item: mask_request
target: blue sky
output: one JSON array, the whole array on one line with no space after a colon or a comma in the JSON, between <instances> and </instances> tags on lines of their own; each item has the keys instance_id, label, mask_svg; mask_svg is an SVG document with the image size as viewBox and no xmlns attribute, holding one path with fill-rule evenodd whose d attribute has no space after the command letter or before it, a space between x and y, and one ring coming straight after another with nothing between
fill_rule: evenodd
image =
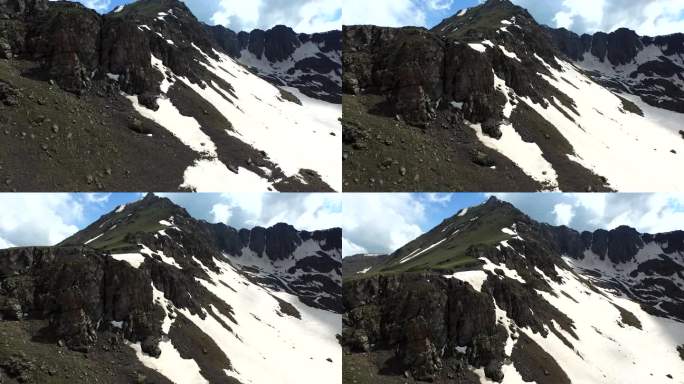
<instances>
[{"instance_id":1,"label":"blue sky","mask_svg":"<svg viewBox=\"0 0 684 384\"><path fill-rule=\"evenodd\" d=\"M346 256L358 253L389 253L440 223L443 219L453 216L462 208L477 205L486 200L491 195L482 193L459 193L455 194L343 194L343 252ZM500 199L510 202L534 219L554 225L566 225L577 230L611 229L621 225L629 225L643 232L653 233L684 229L684 194L630 194L614 193L610 194L514 193L494 194Z\"/></svg>"},{"instance_id":2,"label":"blue sky","mask_svg":"<svg viewBox=\"0 0 684 384\"><path fill-rule=\"evenodd\" d=\"M95 221L104 214L114 210L117 206L137 200L143 197L141 193L43 194L0 193L0 249L15 246L44 245L53 245ZM193 217L211 222L223 222L237 228L250 228L257 225L268 226L284 221L302 230L326 229L341 225L341 198L339 194L279 194L275 193L227 194L204 194L174 193L161 195L168 197L177 204L187 209Z\"/></svg>"},{"instance_id":3,"label":"blue sky","mask_svg":"<svg viewBox=\"0 0 684 384\"><path fill-rule=\"evenodd\" d=\"M212 222L222 222L237 228L250 228L257 225L269 226L279 222L289 223L300 229L313 230L342 226L344 233L344 254L391 252L453 215L463 208L480 204L490 196L484 193L424 194L351 194L297 194L259 193L251 194L200 194L174 193L162 194L188 210L192 216ZM612 229L620 225L629 225L643 232L653 233L684 229L684 194L613 194L505 193L496 196L513 204L536 220L554 225L565 225L578 230ZM100 193L96 194L0 194L0 247L55 244L96 220L119 205L140 199L144 195L137 193Z\"/></svg>"},{"instance_id":4,"label":"blue sky","mask_svg":"<svg viewBox=\"0 0 684 384\"><path fill-rule=\"evenodd\" d=\"M444 19L449 17L455 14L462 9L472 7L478 5L480 1L474 0L464 0L458 1L452 1L451 5L448 5L449 2L443 2L445 7L445 8L436 7L432 9L428 9L426 13L426 26L432 27L440 23Z\"/></svg>"}]
</instances>

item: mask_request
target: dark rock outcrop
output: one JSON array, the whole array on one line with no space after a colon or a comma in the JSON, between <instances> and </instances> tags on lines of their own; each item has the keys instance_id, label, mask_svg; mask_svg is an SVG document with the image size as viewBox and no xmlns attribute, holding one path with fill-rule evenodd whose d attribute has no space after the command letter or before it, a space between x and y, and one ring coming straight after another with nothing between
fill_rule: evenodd
<instances>
[{"instance_id":1,"label":"dark rock outcrop","mask_svg":"<svg viewBox=\"0 0 684 384\"><path fill-rule=\"evenodd\" d=\"M54 343L61 339L69 348L80 351L86 351L97 341L98 327L109 327L112 321L125 323L124 336L132 342L148 341L142 345L146 353L154 352L161 335L162 310L152 302L152 287L150 277L136 271L126 263L115 261L91 250L73 247L63 248L17 248L0 251L0 311L4 318L9 314L9 318L50 319L49 337Z\"/></svg>"},{"instance_id":2,"label":"dark rock outcrop","mask_svg":"<svg viewBox=\"0 0 684 384\"><path fill-rule=\"evenodd\" d=\"M624 28L620 28L610 33L598 32L593 35L584 34L580 36L563 28L557 29L547 28L546 31L549 35L557 48L568 57L575 61L583 61L583 57L585 53L590 53L602 62L606 61L615 66L631 63L640 51L644 48L644 42L650 43L652 39L639 37L634 31Z\"/></svg>"},{"instance_id":3,"label":"dark rock outcrop","mask_svg":"<svg viewBox=\"0 0 684 384\"><path fill-rule=\"evenodd\" d=\"M564 29L554 29L546 27L545 32L560 52L582 67L584 61L593 59L615 67L636 64L637 69L624 74L610 73L596 73L594 68L589 72L596 82L621 92L628 92L640 96L643 101L653 106L684 113L684 90L672 83L671 78L684 78L684 67L676 63L676 57L681 54L684 41L684 34L679 33L665 36L650 37L637 35L634 31L624 28L618 29L610 33L598 32L592 35L585 34L580 36ZM662 55L650 53L646 55L639 54L646 49L662 51Z\"/></svg>"},{"instance_id":4,"label":"dark rock outcrop","mask_svg":"<svg viewBox=\"0 0 684 384\"><path fill-rule=\"evenodd\" d=\"M445 368L447 359L462 359L475 366L487 367L488 378L499 378L504 355L503 349L507 335L506 330L497 324L493 303L490 297L476 292L468 284L431 275L404 275L375 277L344 283L344 301L346 313L343 322L342 345L353 351L393 351L401 366L419 380L429 380ZM457 354L456 347L468 347L465 356Z\"/></svg>"},{"instance_id":5,"label":"dark rock outcrop","mask_svg":"<svg viewBox=\"0 0 684 384\"><path fill-rule=\"evenodd\" d=\"M484 123L488 126L498 126L501 118L504 101L503 95L493 87L495 75L502 79L521 96L526 96L543 105L552 94L571 109L573 104L556 90L544 84L537 74L549 71L532 56L532 51L552 66L558 66L553 45L527 11L508 2L490 1L470 10L468 17L453 16L430 30L412 27L390 28L371 26L348 26L343 28L343 64L344 68L343 91L349 94L374 94L387 96L387 102L373 112L387 116L400 115L408 124L424 127L436 118L438 111L447 111L452 103L463 103L461 110L464 118L473 123ZM483 53L472 48L469 43L480 43L484 40L490 40L507 47L521 58L521 62L504 55L499 49L488 49ZM515 18L520 28L510 28L508 33L499 33L500 21L506 18ZM494 129L489 129L488 134L496 139L499 134Z\"/></svg>"},{"instance_id":6,"label":"dark rock outcrop","mask_svg":"<svg viewBox=\"0 0 684 384\"><path fill-rule=\"evenodd\" d=\"M570 384L571 382L567 375L555 359L527 335L522 334L514 346L511 357L516 369L520 374L524 381L528 381L543 384Z\"/></svg>"},{"instance_id":7,"label":"dark rock outcrop","mask_svg":"<svg viewBox=\"0 0 684 384\"><path fill-rule=\"evenodd\" d=\"M248 34L243 32L237 34L220 26L210 27L199 22L183 2L176 0L142 0L126 6L119 12L100 15L78 3L61 1L57 2L40 1L6 0L0 7L0 55L7 57L17 56L41 62L41 69L37 76L47 80L52 79L64 90L79 94L90 90L93 81L106 78L107 74L117 75L120 88L130 94L153 96L159 94L159 84L163 75L150 64L153 55L164 62L174 73L198 84L211 77L203 66L197 62L204 59L192 44L212 57L214 48L238 59L242 49L247 49L259 58L263 57L273 62L289 60L295 49L307 42L315 42L323 53L340 49L340 31L333 31L314 35L298 34L283 25L267 31L255 30ZM309 73L300 79L301 84L291 84L282 78L277 85L303 85L307 81L318 80L324 83L324 90L340 98L334 80L323 75L335 70L341 76L339 64L323 54L297 63L290 73L300 70ZM141 98L141 104L156 109L155 103ZM318 97L322 90L310 88L309 96ZM148 34L153 27L157 34ZM213 81L221 81L214 77Z\"/></svg>"},{"instance_id":8,"label":"dark rock outcrop","mask_svg":"<svg viewBox=\"0 0 684 384\"><path fill-rule=\"evenodd\" d=\"M212 275L222 275L232 268L232 272L240 275L245 286L249 282L297 296L305 305L341 313L341 283L335 275L340 275L341 232L339 228L313 232L299 231L286 224L246 231L248 241L243 244L238 231L224 225L212 224L192 218L185 210L167 199L148 194L145 198L118 208L55 247L31 247L0 250L0 322L5 336L8 322L19 322L31 339L66 354L81 352L96 364L109 364L110 358L105 352L117 348L117 364L124 364L122 358L131 360L138 370L141 364L124 341L135 344L147 355L158 357L165 353L159 343L170 341L183 358L196 360L203 377L212 382L240 384L227 372L233 369L230 359L209 335L190 316L212 320L227 332L240 337L235 307L224 297L218 297L206 284L223 286L235 292L242 288ZM267 257L274 262L293 259L291 271L275 265L257 268L248 261L241 268L240 257ZM295 306L265 290L263 296L269 295L278 302L276 311L279 316L290 316L301 321L302 315ZM0 370L3 374L11 369L13 377L22 377L22 361L9 361L3 349ZM262 251L261 256L246 254L253 242ZM119 367L109 371L114 375L124 375L128 371ZM313 246L300 250L296 247L307 241L314 241ZM44 324L40 329L32 330L33 324ZM173 319L170 330L163 326ZM121 378L107 382L128 382ZM27 378L38 377L33 370ZM144 382L167 383L156 379ZM28 363L36 360L32 353ZM239 308L248 313L250 308Z\"/></svg>"},{"instance_id":9,"label":"dark rock outcrop","mask_svg":"<svg viewBox=\"0 0 684 384\"><path fill-rule=\"evenodd\" d=\"M342 74L341 64L338 59L341 48L341 34L339 30L311 34L297 33L285 25L277 25L266 31L258 29L249 32L234 32L222 26L204 26L208 32L219 46L231 56L249 66L255 65L252 59L260 60L262 65L252 69L257 75L278 86L293 86L307 96L335 103L341 103L341 87L338 81ZM307 56L303 58L294 53L308 43L313 43L314 47L306 48Z\"/></svg>"},{"instance_id":10,"label":"dark rock outcrop","mask_svg":"<svg viewBox=\"0 0 684 384\"><path fill-rule=\"evenodd\" d=\"M102 23L101 16L94 11L86 8L78 3L65 2L52 5L47 13L33 23L27 36L25 48L26 53L31 59L42 63L44 74L48 79L54 79L61 88L70 92L79 93L90 88L92 77L99 67L101 44L100 38Z\"/></svg>"},{"instance_id":11,"label":"dark rock outcrop","mask_svg":"<svg viewBox=\"0 0 684 384\"><path fill-rule=\"evenodd\" d=\"M167 199L148 194L143 200L126 205L122 211L109 213L78 233L60 243L60 246L78 246L101 234L104 228L116 226L103 237L103 245L96 240L87 245L97 249L105 245L117 252L137 252L140 244L163 251L165 255L174 259L180 265L187 268L196 268L198 264L187 255L192 255L207 268L215 272L219 271L215 260L232 259L236 261L251 257L262 258L266 262L254 260L257 264L263 264L292 261L293 266L265 269L257 273L249 267L245 267L259 282L276 290L283 290L297 296L308 305L337 312L341 312L341 288L338 280L331 278L336 274L341 275L341 261L342 233L340 228L316 231L299 231L290 225L281 223L268 228L260 227L237 230L224 224L214 224L196 220L185 210ZM184 307L193 308L191 312L201 312L201 306L216 301L212 299L197 303L183 294L194 290L195 283L172 271L159 270L155 267L150 267L152 279L157 286L168 287L170 291L179 293L171 295ZM314 241L311 252L302 252L298 259L294 257L295 251L307 241ZM163 220L177 228L183 230L175 230L160 224ZM156 232L161 229L166 229L166 236L159 236ZM146 222L148 227L141 228L139 222ZM243 262L250 266L250 258ZM193 298L207 295L193 294Z\"/></svg>"},{"instance_id":12,"label":"dark rock outcrop","mask_svg":"<svg viewBox=\"0 0 684 384\"><path fill-rule=\"evenodd\" d=\"M591 232L584 232L580 233L564 226L560 227L548 227L559 245L561 253L577 259L584 259L584 251L590 250L602 260L607 259L616 264L628 262L632 260L639 250L643 248L644 244L654 240L651 235L643 235L639 233L633 228L625 226L618 227L609 231L601 229ZM658 235L659 242L666 242L669 237L673 238L673 243L678 247L677 236L677 232L669 234L662 234Z\"/></svg>"}]
</instances>

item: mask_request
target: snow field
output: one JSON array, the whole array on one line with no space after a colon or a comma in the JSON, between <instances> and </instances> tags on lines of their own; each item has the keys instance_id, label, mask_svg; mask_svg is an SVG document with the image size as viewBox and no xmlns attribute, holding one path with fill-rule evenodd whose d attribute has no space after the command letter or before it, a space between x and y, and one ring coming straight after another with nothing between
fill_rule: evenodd
<instances>
[{"instance_id":1,"label":"snow field","mask_svg":"<svg viewBox=\"0 0 684 384\"><path fill-rule=\"evenodd\" d=\"M234 131L226 129L226 134L234 136L250 145L267 153L270 160L277 164L288 177L293 176L302 180L300 173L302 169L311 169L319 173L324 181L334 189L341 190L342 181L341 170L339 166L341 150L341 126L338 120L341 115L341 106L313 99L303 95L293 88L286 89L297 96L303 105L299 105L282 99L280 90L248 71L228 56L218 53L220 60L212 59L195 47L205 58L204 66L231 85L236 96L214 84L218 91L211 87L202 88L185 78L174 76L173 80L165 78L160 86L163 94L158 98L159 110L153 111L140 105L135 96L126 96L141 115L156 122L168 130L184 144L202 156L185 171L182 187L201 192L234 191L267 191L273 189L272 184L257 174L239 166L237 175L217 158L216 146L202 130L196 119L182 115L165 94L174 81L181 81L221 112L232 123ZM152 55L151 64L163 74L171 71ZM305 55L312 47L306 46L301 54Z\"/></svg>"},{"instance_id":2,"label":"snow field","mask_svg":"<svg viewBox=\"0 0 684 384\"><path fill-rule=\"evenodd\" d=\"M546 338L528 331L526 333L555 358L573 382L582 383L604 383L608 384L629 383L662 383L668 381L666 374L672 374L676 383L684 382L684 366L674 346L684 343L684 327L678 322L649 315L636 302L616 296L610 292L599 288L603 295L597 293L591 290L571 272L557 268L557 272L564 280L563 284L558 284L547 278L557 297L545 292L537 291L550 303L574 320L575 330L579 341L567 334L563 335L574 345L574 350L567 347L551 332ZM631 312L641 321L643 331L621 323L621 315L613 303ZM561 290L570 295L579 303L561 294Z\"/></svg>"},{"instance_id":3,"label":"snow field","mask_svg":"<svg viewBox=\"0 0 684 384\"><path fill-rule=\"evenodd\" d=\"M258 77L252 74L228 56L215 51L220 60L215 60L205 55L206 63L200 63L231 85L235 97L224 90L222 95L211 87L201 88L185 79L181 79L198 94L217 108L233 125L234 131L225 132L267 153L272 161L279 165L287 176L298 175L301 169L311 169L317 171L326 183L336 190L341 190L342 178L339 164L341 151L341 125L338 120L341 116L341 106L309 98L293 88L286 89L300 99L302 106L282 99L280 90ZM232 103L226 100L223 96L231 99ZM221 89L217 84L213 84L216 88Z\"/></svg>"},{"instance_id":4,"label":"snow field","mask_svg":"<svg viewBox=\"0 0 684 384\"><path fill-rule=\"evenodd\" d=\"M174 135L184 144L203 157L187 168L184 174L184 181L181 187L190 189L200 192L212 192L241 189L249 191L268 191L271 187L270 183L246 169L240 168L238 174L231 172L218 158L216 146L212 141L209 136L204 133L196 119L182 115L165 94L173 83L173 82L166 78L166 73L170 71L159 59L152 55L151 64L165 76L160 87L163 93L157 100L160 109L154 111L139 104L136 96L126 95L138 113L162 126Z\"/></svg>"},{"instance_id":5,"label":"snow field","mask_svg":"<svg viewBox=\"0 0 684 384\"><path fill-rule=\"evenodd\" d=\"M545 108L527 98L520 99L558 129L561 134L569 141L577 155L569 157L599 175L606 177L611 187L624 192L642 192L648 186L649 191L684 191L684 180L670 175L670 169L682 169L684 165L684 142L675 127L681 126L682 115L653 108L648 108L634 98L627 97L645 110L646 118L622 110L622 101L613 93L592 81L567 62L558 60L562 67L560 72L545 64L553 76L539 75L550 84L569 96L575 102L579 115L571 114L575 122L571 121L552 105ZM676 154L670 153L674 149Z\"/></svg>"},{"instance_id":6,"label":"snow field","mask_svg":"<svg viewBox=\"0 0 684 384\"><path fill-rule=\"evenodd\" d=\"M222 273L218 274L207 271L216 286L203 280L198 280L204 286L233 307L235 319L239 325L235 326L227 318L222 319L234 327L235 334L227 332L213 317L209 316L204 320L185 311L180 311L211 337L230 359L235 369L231 374L244 383L317 383L324 382L341 383L341 349L334 336L341 332L341 315L309 307L301 303L297 297L281 292L274 292L252 283L239 273L228 263L217 261ZM273 295L295 306L301 315L302 320L286 315L279 315L279 304ZM220 280L239 292L236 292L219 283ZM325 361L330 357L334 362Z\"/></svg>"},{"instance_id":7,"label":"snow field","mask_svg":"<svg viewBox=\"0 0 684 384\"><path fill-rule=\"evenodd\" d=\"M505 122L499 127L503 135L498 139L493 138L483 132L480 124L470 124L475 131L479 140L486 146L499 152L517 164L522 170L526 174L544 185L545 189L554 190L558 190L557 174L552 165L543 156L543 152L536 143L529 143L524 141L521 136L509 122ZM506 98L506 103L504 107L504 116L509 119L514 108L508 95L513 91L506 84L504 80L494 74L494 88L500 91Z\"/></svg>"}]
</instances>

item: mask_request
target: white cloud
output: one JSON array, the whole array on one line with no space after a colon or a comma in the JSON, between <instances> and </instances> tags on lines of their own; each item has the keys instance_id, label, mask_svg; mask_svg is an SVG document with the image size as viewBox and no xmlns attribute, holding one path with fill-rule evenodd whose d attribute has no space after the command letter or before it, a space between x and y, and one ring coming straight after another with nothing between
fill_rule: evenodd
<instances>
[{"instance_id":1,"label":"white cloud","mask_svg":"<svg viewBox=\"0 0 684 384\"><path fill-rule=\"evenodd\" d=\"M341 28L342 0L215 0L211 1L203 0L184 0L188 6L200 20L214 24L220 24L236 31L249 31L256 28L263 29L268 29L276 25L281 24L289 26L298 32L310 33L327 31Z\"/></svg>"},{"instance_id":2,"label":"white cloud","mask_svg":"<svg viewBox=\"0 0 684 384\"><path fill-rule=\"evenodd\" d=\"M555 221L556 225L569 225L571 221L574 216L573 206L569 204L565 203L559 203L555 205L553 213L557 216Z\"/></svg>"},{"instance_id":3,"label":"white cloud","mask_svg":"<svg viewBox=\"0 0 684 384\"><path fill-rule=\"evenodd\" d=\"M213 215L213 222L227 223L230 221L231 213L231 207L226 204L222 204L218 203L220 204L215 204L212 208L211 212Z\"/></svg>"},{"instance_id":4,"label":"white cloud","mask_svg":"<svg viewBox=\"0 0 684 384\"><path fill-rule=\"evenodd\" d=\"M13 244L6 240L2 238L0 238L0 249L4 249L14 247L14 244Z\"/></svg>"},{"instance_id":5,"label":"white cloud","mask_svg":"<svg viewBox=\"0 0 684 384\"><path fill-rule=\"evenodd\" d=\"M368 250L349 240L345 237L343 235L342 244L343 252L343 256L349 256L359 254L364 254L368 253Z\"/></svg>"},{"instance_id":6,"label":"white cloud","mask_svg":"<svg viewBox=\"0 0 684 384\"><path fill-rule=\"evenodd\" d=\"M269 193L260 194L250 193L220 194L159 194L169 198L186 209L194 217L206 220L210 222L222 222L236 228L251 228L255 226L262 226L267 227L282 222L288 223L301 230L318 230L339 227L341 222L341 199L339 194L312 193L314 194L296 193L285 194Z\"/></svg>"},{"instance_id":7,"label":"white cloud","mask_svg":"<svg viewBox=\"0 0 684 384\"><path fill-rule=\"evenodd\" d=\"M513 0L513 2L528 9L533 16L541 23L556 27L564 27L579 33L593 33L599 31L610 32L622 26L634 30L643 35L662 35L680 32L684 29L684 19L681 15L684 11L684 2L680 0L564 0L550 2L546 0Z\"/></svg>"},{"instance_id":8,"label":"white cloud","mask_svg":"<svg viewBox=\"0 0 684 384\"><path fill-rule=\"evenodd\" d=\"M312 1L306 6L301 7L299 11L299 21L295 24L291 25L295 31L308 33L315 32L320 32L341 29L342 23L342 8L340 0L324 0L320 1Z\"/></svg>"},{"instance_id":9,"label":"white cloud","mask_svg":"<svg viewBox=\"0 0 684 384\"><path fill-rule=\"evenodd\" d=\"M553 224L563 224L580 231L602 229L612 229L621 225L627 225L635 228L642 233L657 233L684 229L684 194L668 194L602 193L572 194L550 193L531 194L517 193L494 194L501 199L509 202L536 220Z\"/></svg>"},{"instance_id":10,"label":"white cloud","mask_svg":"<svg viewBox=\"0 0 684 384\"><path fill-rule=\"evenodd\" d=\"M109 8L110 4L110 0L86 0L82 2L89 8L94 9L97 11L105 11Z\"/></svg>"},{"instance_id":11,"label":"white cloud","mask_svg":"<svg viewBox=\"0 0 684 384\"><path fill-rule=\"evenodd\" d=\"M409 25L414 26L424 26L426 22L426 11L416 1L410 0L344 0L344 5L342 21L344 25L361 24L372 24L382 26L396 27ZM444 3L443 1L430 1L436 5Z\"/></svg>"},{"instance_id":12,"label":"white cloud","mask_svg":"<svg viewBox=\"0 0 684 384\"><path fill-rule=\"evenodd\" d=\"M427 2L429 8L435 10L444 10L448 9L453 5L454 1L455 0L428 0L428 4Z\"/></svg>"},{"instance_id":13,"label":"white cloud","mask_svg":"<svg viewBox=\"0 0 684 384\"><path fill-rule=\"evenodd\" d=\"M79 230L75 223L83 219L83 205L68 194L0 194L0 248L4 245L26 246L33 245L54 245Z\"/></svg>"},{"instance_id":14,"label":"white cloud","mask_svg":"<svg viewBox=\"0 0 684 384\"><path fill-rule=\"evenodd\" d=\"M442 205L446 205L447 203L451 201L453 194L449 193L426 193L425 196L428 201L433 203L437 203Z\"/></svg>"},{"instance_id":15,"label":"white cloud","mask_svg":"<svg viewBox=\"0 0 684 384\"><path fill-rule=\"evenodd\" d=\"M397 193L391 194L374 193L370 194L360 194L344 193L343 198L343 216L342 223L343 233L348 243L348 249L343 249L343 254L347 256L356 253L360 250L376 253L390 253L423 233L418 223L425 221L425 206L414 195Z\"/></svg>"},{"instance_id":16,"label":"white cloud","mask_svg":"<svg viewBox=\"0 0 684 384\"><path fill-rule=\"evenodd\" d=\"M100 205L105 203L108 202L110 197L111 197L111 193L85 193L84 195L87 202L90 202L95 203Z\"/></svg>"},{"instance_id":17,"label":"white cloud","mask_svg":"<svg viewBox=\"0 0 684 384\"><path fill-rule=\"evenodd\" d=\"M212 15L211 20L214 24L219 24L239 30L245 29L250 30L256 27L259 21L259 10L262 5L262 0L256 0L247 1L239 0L222 0L218 2L219 10Z\"/></svg>"}]
</instances>

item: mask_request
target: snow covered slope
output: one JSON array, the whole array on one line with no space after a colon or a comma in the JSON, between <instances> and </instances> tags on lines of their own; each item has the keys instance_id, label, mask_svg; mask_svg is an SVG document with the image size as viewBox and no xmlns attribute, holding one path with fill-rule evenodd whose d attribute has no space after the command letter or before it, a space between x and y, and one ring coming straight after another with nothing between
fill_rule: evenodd
<instances>
[{"instance_id":1,"label":"snow covered slope","mask_svg":"<svg viewBox=\"0 0 684 384\"><path fill-rule=\"evenodd\" d=\"M536 222L506 203L491 198L486 204L468 209L481 214L474 223L482 222L496 231L465 224L459 216L454 216L396 252L378 273L345 275L344 289L346 317L343 332L343 345L346 350L345 374L358 382L400 382L407 377L430 382L495 383L647 383L684 382L684 232L678 231L653 235L640 233L629 227L580 233L566 227L556 227ZM410 273L396 272L396 259L422 248L426 253L415 257ZM460 267L444 268L445 260L458 255L461 246L470 261ZM461 230L453 236L449 229L455 227ZM373 325L382 318L380 330ZM394 363L392 371L382 368Z\"/></svg>"},{"instance_id":2,"label":"snow covered slope","mask_svg":"<svg viewBox=\"0 0 684 384\"><path fill-rule=\"evenodd\" d=\"M93 190L236 191L329 192L341 189L341 109L339 98L341 67L339 30L310 35L298 34L283 26L246 35L246 40L234 34L237 51L230 46L229 31L201 23L181 0L138 0L101 15L78 2L41 0L23 1L0 4L0 18L10 20L0 26L0 97L3 126L19 125L24 116L35 116L24 130L8 131L0 146L7 158L2 177L7 190ZM241 46L272 69L260 72L240 61ZM24 60L36 69L27 77ZM40 139L39 145L30 144L24 137ZM23 170L36 169L33 176Z\"/></svg>"},{"instance_id":3,"label":"snow covered slope","mask_svg":"<svg viewBox=\"0 0 684 384\"><path fill-rule=\"evenodd\" d=\"M679 133L684 114L651 107L632 94L614 92L596 83L570 63L558 60L561 67L558 71L544 62L551 76L539 75L549 84L559 90L574 102L574 110L550 103L545 107L527 98L521 100L554 126L574 148L574 153L568 157L597 174L605 176L610 187L620 191L633 192L649 190L658 191L677 191L684 188L680 180L671 177L667 169L676 169L684 166L684 139ZM642 113L630 112L625 99L634 104ZM517 150L506 155L511 156L517 155L524 151ZM640 175L649 175L648 183ZM663 169L657 174L656 169Z\"/></svg>"},{"instance_id":4,"label":"snow covered slope","mask_svg":"<svg viewBox=\"0 0 684 384\"><path fill-rule=\"evenodd\" d=\"M137 111L170 131L199 154L199 159L186 170L183 187L198 191L223 191L227 190L260 191L288 188L281 184L299 184L302 188L315 190L326 186L337 190L341 190L340 147L341 128L338 119L342 116L339 105L310 98L287 85L297 86L295 81L274 85L254 74L226 52L184 6L172 3L150 20L146 12L136 26L150 40L155 41L159 48L151 53L151 66L161 80L158 94L138 101L136 95L129 96ZM229 160L228 148L220 148L222 142L229 139L226 135L244 143L259 153L258 157L243 159L244 163L235 163ZM134 12L143 5L126 6L118 15ZM112 78L127 75L114 72ZM339 61L339 55L332 58Z\"/></svg>"},{"instance_id":5,"label":"snow covered slope","mask_svg":"<svg viewBox=\"0 0 684 384\"><path fill-rule=\"evenodd\" d=\"M293 87L309 97L337 104L341 103L341 34L340 30L311 34L295 33L292 29L282 25L278 25L270 29L236 33L221 26L206 27L217 41L230 55L262 77L275 85Z\"/></svg>"},{"instance_id":6,"label":"snow covered slope","mask_svg":"<svg viewBox=\"0 0 684 384\"><path fill-rule=\"evenodd\" d=\"M539 143L521 138L530 127L530 122L521 118L511 121L511 115L515 113L521 103L527 105L547 123L554 127L573 150L566 154L567 158L605 179L608 187L621 191L670 191L683 189L682 181L672 177L667 170L684 167L684 137L681 123L684 119L684 109L677 112L648 105L642 98L659 107L661 103L643 96L645 84L654 80L644 74L649 66L659 68L655 61L677 68L670 77L660 81L684 94L684 79L678 70L684 72L679 54L671 52L670 56L665 56L666 46L647 45L642 47L633 60L625 64L613 66L607 61L603 62L590 53L585 53L582 61L576 63L567 61L556 56L544 60L529 46L523 46L514 39L519 34L524 35L529 28L518 16L501 19L501 25L492 41L484 39L478 52L491 55L495 60L507 62L505 66L516 68L516 62L523 63L519 57L526 55L525 65L543 65L535 71L540 81L535 85L553 90L550 95L542 95L535 101L533 95L524 95L528 90L516 85L517 79L504 72L505 80L498 76L495 62L494 89L508 99L503 108L503 119L493 135L482 132L478 125L473 125L484 144L509 158L531 177L539 181L548 189L558 189L557 172L548 160L549 154L539 148ZM649 88L667 90L654 82ZM624 85L620 87L605 86L611 82ZM660 168L663 173L652 173ZM670 98L663 95L654 98Z\"/></svg>"},{"instance_id":7,"label":"snow covered slope","mask_svg":"<svg viewBox=\"0 0 684 384\"><path fill-rule=\"evenodd\" d=\"M402 191L419 189L507 191L554 190L584 192L617 190L628 192L684 190L684 182L669 171L684 166L684 103L684 67L681 34L654 38L640 37L626 30L581 37L539 25L526 10L507 0L491 0L446 19L429 31L414 27L390 28L371 26L345 27L343 88L348 102L344 123L345 180L352 190L381 190L385 184ZM433 172L419 172L427 167Z\"/></svg>"},{"instance_id":8,"label":"snow covered slope","mask_svg":"<svg viewBox=\"0 0 684 384\"><path fill-rule=\"evenodd\" d=\"M684 34L680 33L657 37L640 36L628 29L622 28L610 33L599 33L579 36L563 29L548 30L556 46L569 58L598 82L618 92L628 92L639 96L642 100L650 105L684 114Z\"/></svg>"},{"instance_id":9,"label":"snow covered slope","mask_svg":"<svg viewBox=\"0 0 684 384\"><path fill-rule=\"evenodd\" d=\"M165 199L151 195L117 208L54 248L38 249L15 249L0 253L0 281L4 285L8 276L20 275L26 286L45 298L34 302L20 290L0 291L0 314L15 304L27 313L26 320L51 320L45 331L55 335L53 347L65 346L74 351L98 351L112 339L117 339L117 359L126 359L133 366L145 367L144 375L163 378L153 382L254 384L279 383L341 383L341 349L336 337L341 331L341 232L339 228L313 232L301 231L282 223L269 228L235 229L224 225L195 220L182 208ZM88 358L98 364L112 357L93 354ZM117 367L115 373L125 375L126 368ZM70 305L83 309L75 316ZM24 352L33 358L30 348Z\"/></svg>"}]
</instances>

